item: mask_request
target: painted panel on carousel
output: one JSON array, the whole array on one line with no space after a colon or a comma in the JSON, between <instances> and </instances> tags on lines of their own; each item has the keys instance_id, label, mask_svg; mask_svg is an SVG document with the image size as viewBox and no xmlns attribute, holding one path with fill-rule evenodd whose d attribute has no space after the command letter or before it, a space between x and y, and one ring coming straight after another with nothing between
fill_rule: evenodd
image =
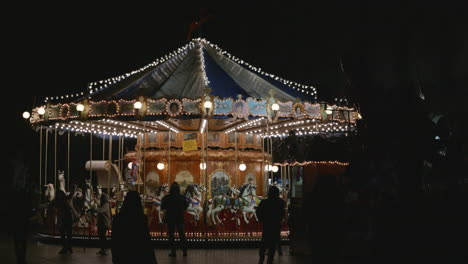
<instances>
[{"instance_id":1,"label":"painted panel on carousel","mask_svg":"<svg viewBox=\"0 0 468 264\"><path fill-rule=\"evenodd\" d=\"M157 172L153 170L154 171L150 171L146 176L146 183L145 181L146 192L149 196L156 197L156 189L159 185L159 176Z\"/></svg>"},{"instance_id":2,"label":"painted panel on carousel","mask_svg":"<svg viewBox=\"0 0 468 264\"><path fill-rule=\"evenodd\" d=\"M183 110L186 114L193 115L198 115L201 113L199 105L201 100L200 99L196 100L186 99L182 99L182 102Z\"/></svg>"},{"instance_id":3,"label":"painted panel on carousel","mask_svg":"<svg viewBox=\"0 0 468 264\"><path fill-rule=\"evenodd\" d=\"M189 133L184 133L183 139L184 141L189 140L197 140L198 136L198 133L194 132L187 132Z\"/></svg>"},{"instance_id":4,"label":"painted panel on carousel","mask_svg":"<svg viewBox=\"0 0 468 264\"><path fill-rule=\"evenodd\" d=\"M159 115L165 113L166 99L161 99L163 100L155 100L157 101L149 100L147 102L147 114L150 115Z\"/></svg>"},{"instance_id":5,"label":"painted panel on carousel","mask_svg":"<svg viewBox=\"0 0 468 264\"><path fill-rule=\"evenodd\" d=\"M221 142L220 137L220 133L216 132L209 132L207 135L207 142L209 146L220 146Z\"/></svg>"},{"instance_id":6,"label":"painted panel on carousel","mask_svg":"<svg viewBox=\"0 0 468 264\"><path fill-rule=\"evenodd\" d=\"M278 116L281 117L286 117L290 116L293 102L277 102L280 107L279 111L278 112Z\"/></svg>"},{"instance_id":7,"label":"painted panel on carousel","mask_svg":"<svg viewBox=\"0 0 468 264\"><path fill-rule=\"evenodd\" d=\"M258 100L251 98L247 98L247 103L251 114L255 116L266 116L267 114L267 110L266 112L267 106L267 101L265 100Z\"/></svg>"},{"instance_id":8,"label":"painted panel on carousel","mask_svg":"<svg viewBox=\"0 0 468 264\"><path fill-rule=\"evenodd\" d=\"M249 172L245 175L243 184L247 184L249 183L255 185L256 185L256 177L255 173L251 172Z\"/></svg>"},{"instance_id":9,"label":"painted panel on carousel","mask_svg":"<svg viewBox=\"0 0 468 264\"><path fill-rule=\"evenodd\" d=\"M215 105L214 114L217 115L226 115L230 114L232 109L233 103L233 99L230 99L222 100L218 98L215 98L214 101Z\"/></svg>"},{"instance_id":10,"label":"painted panel on carousel","mask_svg":"<svg viewBox=\"0 0 468 264\"><path fill-rule=\"evenodd\" d=\"M121 115L134 115L135 112L134 111L133 103L135 103L131 101L121 100L119 102L120 108L119 106Z\"/></svg>"},{"instance_id":11,"label":"painted panel on carousel","mask_svg":"<svg viewBox=\"0 0 468 264\"><path fill-rule=\"evenodd\" d=\"M219 169L212 173L211 178L210 186L211 188L211 196L213 197L217 195L219 195L226 194L229 188L229 177L227 173L223 170Z\"/></svg>"},{"instance_id":12,"label":"painted panel on carousel","mask_svg":"<svg viewBox=\"0 0 468 264\"><path fill-rule=\"evenodd\" d=\"M149 144L153 144L157 143L157 133L148 133L147 135L148 139L147 139Z\"/></svg>"},{"instance_id":13,"label":"painted panel on carousel","mask_svg":"<svg viewBox=\"0 0 468 264\"><path fill-rule=\"evenodd\" d=\"M248 117L249 111L247 103L241 100L236 100L233 105L232 110L232 114L234 117L247 119Z\"/></svg>"},{"instance_id":14,"label":"painted panel on carousel","mask_svg":"<svg viewBox=\"0 0 468 264\"><path fill-rule=\"evenodd\" d=\"M321 115L320 110L320 104L314 104L306 103L304 104L305 108L305 111L308 116L312 118L319 119L320 119Z\"/></svg>"},{"instance_id":15,"label":"painted panel on carousel","mask_svg":"<svg viewBox=\"0 0 468 264\"><path fill-rule=\"evenodd\" d=\"M177 116L181 114L182 112L182 105L180 101L175 99L169 100L166 107L166 112L171 116Z\"/></svg>"},{"instance_id":16,"label":"painted panel on carousel","mask_svg":"<svg viewBox=\"0 0 468 264\"><path fill-rule=\"evenodd\" d=\"M53 105L55 106L50 106L49 111L49 119L52 120L59 119L60 117L60 105Z\"/></svg>"},{"instance_id":17,"label":"painted panel on carousel","mask_svg":"<svg viewBox=\"0 0 468 264\"><path fill-rule=\"evenodd\" d=\"M254 143L254 135L252 134L245 134L244 137L244 144L247 146L252 146Z\"/></svg>"},{"instance_id":18,"label":"painted panel on carousel","mask_svg":"<svg viewBox=\"0 0 468 264\"><path fill-rule=\"evenodd\" d=\"M171 144L176 142L176 137L175 133L171 132L172 133L166 132L162 132L162 142L167 144L169 140L169 135L170 133L170 138Z\"/></svg>"},{"instance_id":19,"label":"painted panel on carousel","mask_svg":"<svg viewBox=\"0 0 468 264\"><path fill-rule=\"evenodd\" d=\"M293 105L293 110L291 114L293 116L297 118L301 118L305 116L304 111L304 105L300 103L297 103Z\"/></svg>"},{"instance_id":20,"label":"painted panel on carousel","mask_svg":"<svg viewBox=\"0 0 468 264\"><path fill-rule=\"evenodd\" d=\"M194 179L193 180L193 175L188 171L181 171L176 174L175 181L179 184L181 192L182 193L184 193L186 189L189 184L193 183Z\"/></svg>"},{"instance_id":21,"label":"painted panel on carousel","mask_svg":"<svg viewBox=\"0 0 468 264\"><path fill-rule=\"evenodd\" d=\"M235 145L236 141L236 133L228 133L227 136L227 143L230 144ZM241 143L240 142L240 134L237 134L237 144Z\"/></svg>"},{"instance_id":22,"label":"painted panel on carousel","mask_svg":"<svg viewBox=\"0 0 468 264\"><path fill-rule=\"evenodd\" d=\"M108 106L107 102L102 101L100 102L90 102L90 106L89 115L90 117L101 116L106 115Z\"/></svg>"}]
</instances>

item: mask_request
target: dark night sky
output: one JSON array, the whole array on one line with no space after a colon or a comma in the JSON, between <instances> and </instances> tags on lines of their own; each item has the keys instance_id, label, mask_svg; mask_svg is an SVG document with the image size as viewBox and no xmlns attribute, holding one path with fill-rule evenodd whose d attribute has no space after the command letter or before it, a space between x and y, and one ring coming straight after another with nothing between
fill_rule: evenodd
<instances>
[{"instance_id":1,"label":"dark night sky","mask_svg":"<svg viewBox=\"0 0 468 264\"><path fill-rule=\"evenodd\" d=\"M432 4L427 1L408 2L407 1L317 1L308 3L308 7L273 4L259 7L251 6L207 9L215 18L205 24L202 30L202 36L234 55L269 72L297 82L315 85L318 89L319 99L325 100L335 96L346 96L353 101L360 103L363 112L374 116L383 111L388 115L414 92L413 85L418 77L426 96L428 107L435 110L466 111L458 108L456 102L463 102L467 94L468 59L467 24L463 16L467 10L457 4ZM37 135L28 129L21 117L22 112L31 108L34 96L52 96L84 91L87 83L132 71L184 45L186 41L189 24L197 18L199 10L195 8L178 8L166 9L153 4L125 6L109 1L60 1L52 6L33 4L13 7L8 24L10 65L14 73L8 77L14 82L7 90L11 108L8 114L13 128L10 141L24 150L37 143ZM339 64L340 58L351 81L349 86Z\"/></svg>"}]
</instances>

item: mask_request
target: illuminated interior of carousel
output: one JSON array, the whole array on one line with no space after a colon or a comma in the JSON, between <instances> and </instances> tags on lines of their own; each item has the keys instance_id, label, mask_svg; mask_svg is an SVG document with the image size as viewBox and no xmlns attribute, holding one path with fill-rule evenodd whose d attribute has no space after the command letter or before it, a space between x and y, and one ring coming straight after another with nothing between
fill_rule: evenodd
<instances>
[{"instance_id":1,"label":"illuminated interior of carousel","mask_svg":"<svg viewBox=\"0 0 468 264\"><path fill-rule=\"evenodd\" d=\"M304 166L312 164L346 167L346 161L303 160L299 162L285 159L275 151L278 144L287 144L286 139L292 135L303 137L325 136L330 138L355 133L357 119L361 118L358 110L346 100L336 100L332 103L319 101L315 87L294 82L266 72L232 55L204 39L193 39L184 46L139 69L107 79L90 83L86 92L44 98L43 104L33 108L29 120L31 127L38 131L41 147L40 183L47 188L41 191L41 203L46 204L53 199L53 190L61 189L84 202L75 204L80 209L81 217L74 227L74 236L78 238L97 239L96 217L88 210L95 206L102 192L110 194L113 214L117 213L128 190L137 190L142 196L153 240L165 240L167 235L160 203L173 181L178 182L189 203L185 218L186 231L189 241L245 241L260 240L261 226L254 211L266 194L269 186L275 185L281 190L281 196L288 204L291 197L299 195ZM84 167L89 175L74 175L69 169L71 160L52 168L47 165L58 154L45 146L63 135L67 136L68 149L77 147L73 137L86 137L90 146L80 146L90 150ZM58 236L53 215L48 217L42 236ZM93 148L99 147L98 142L105 142L102 150L108 158L93 157ZM288 240L288 226L285 218L282 231L283 240ZM81 183L70 188L70 177L81 177L77 181Z\"/></svg>"}]
</instances>

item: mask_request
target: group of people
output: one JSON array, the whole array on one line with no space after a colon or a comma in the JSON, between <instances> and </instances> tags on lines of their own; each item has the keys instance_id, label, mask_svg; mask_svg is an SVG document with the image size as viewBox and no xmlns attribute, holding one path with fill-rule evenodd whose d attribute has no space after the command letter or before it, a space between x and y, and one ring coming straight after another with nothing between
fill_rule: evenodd
<instances>
[{"instance_id":1,"label":"group of people","mask_svg":"<svg viewBox=\"0 0 468 264\"><path fill-rule=\"evenodd\" d=\"M158 263L151 241L147 218L144 212L140 195L137 191L129 191L126 195L119 213L112 217L109 196L105 193L101 193L98 207L90 210L97 214L97 221L100 249L96 254L106 255L110 244L107 240L107 231L111 230L110 246L113 263L132 263L137 255L140 263ZM267 199L263 200L257 209L257 215L263 226L262 242L259 252L259 261L263 264L267 252L268 263L272 263L275 252L279 245L281 224L284 215L285 203L280 197L278 187L272 186L269 190ZM188 202L180 192L180 185L175 182L171 185L169 194L164 197L161 203L161 209L165 212L164 221L168 227L170 250L169 257L176 257L175 233L177 230L183 257L187 256L187 241L184 230L184 213L188 206ZM62 248L58 254L68 254L73 253L72 244L72 225L79 219L80 214L74 206L73 201L64 191L58 190L52 203L52 207L56 210L58 228L61 236Z\"/></svg>"}]
</instances>

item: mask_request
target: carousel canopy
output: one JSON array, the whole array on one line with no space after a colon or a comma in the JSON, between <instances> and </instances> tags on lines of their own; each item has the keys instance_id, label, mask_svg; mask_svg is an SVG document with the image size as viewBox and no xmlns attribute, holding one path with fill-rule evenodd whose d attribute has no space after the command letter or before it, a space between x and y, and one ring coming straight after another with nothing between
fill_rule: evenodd
<instances>
[{"instance_id":1,"label":"carousel canopy","mask_svg":"<svg viewBox=\"0 0 468 264\"><path fill-rule=\"evenodd\" d=\"M316 91L314 87L295 83L264 72L259 68L254 67L222 50L217 46L203 39L195 39L176 51L138 70L128 74L102 81L89 84L90 95L93 100L108 100L131 99L141 96L154 99L164 98L179 99L185 98L196 99L204 96L206 87L211 89L210 94L222 98L238 98L240 94L244 99L250 97L259 99L269 97L272 90L277 99L284 101L292 101L297 98L310 101L316 99Z\"/></svg>"},{"instance_id":2,"label":"carousel canopy","mask_svg":"<svg viewBox=\"0 0 468 264\"><path fill-rule=\"evenodd\" d=\"M182 131L203 131L208 128L212 131L223 131L227 133L236 131L261 134L265 136L272 135L271 128L275 128L274 135L286 135L295 127L301 128L300 133L330 133L348 131L360 116L354 108L347 106L345 101L329 105L323 102L317 102L317 93L314 87L293 82L266 72L232 55L204 39L194 39L179 49L141 68L122 75L99 81L90 83L86 92L46 98L45 105L36 107L29 119L32 125L37 127L45 125L59 129L134 136L142 132L155 132L163 130ZM275 125L265 129L266 124Z\"/></svg>"}]
</instances>

